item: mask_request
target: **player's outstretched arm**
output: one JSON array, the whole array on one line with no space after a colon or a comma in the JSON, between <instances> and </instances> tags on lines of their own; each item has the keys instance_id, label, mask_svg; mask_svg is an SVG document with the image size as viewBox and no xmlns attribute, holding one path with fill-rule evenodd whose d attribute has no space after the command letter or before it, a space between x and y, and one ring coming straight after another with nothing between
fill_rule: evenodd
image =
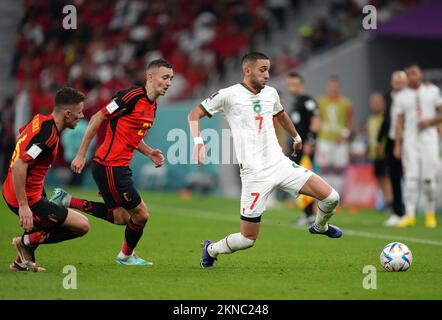
<instances>
[{"instance_id":1,"label":"player's outstretched arm","mask_svg":"<svg viewBox=\"0 0 442 320\"><path fill-rule=\"evenodd\" d=\"M137 147L137 150L144 155L150 158L154 163L156 168L160 167L164 164L165 158L161 150L159 149L154 149L151 147L145 144L144 140L141 140Z\"/></svg>"},{"instance_id":2,"label":"player's outstretched arm","mask_svg":"<svg viewBox=\"0 0 442 320\"><path fill-rule=\"evenodd\" d=\"M294 155L298 154L302 149L302 141L293 123L285 111L281 111L283 112L278 113L275 117L280 124L288 134L292 137L294 141L293 154Z\"/></svg>"},{"instance_id":3,"label":"player's outstretched arm","mask_svg":"<svg viewBox=\"0 0 442 320\"><path fill-rule=\"evenodd\" d=\"M194 150L193 155L194 159L198 165L203 165L205 158L205 152L204 143L200 133L200 119L206 116L206 113L199 107L195 107L188 115L188 119L189 129L192 136L194 140Z\"/></svg>"},{"instance_id":4,"label":"player's outstretched arm","mask_svg":"<svg viewBox=\"0 0 442 320\"><path fill-rule=\"evenodd\" d=\"M20 226L26 231L30 231L33 227L33 221L32 212L28 204L27 197L25 190L26 178L27 176L28 164L18 158L14 163L11 168L12 174L12 179L14 191L16 195L17 200L19 204L19 212Z\"/></svg>"},{"instance_id":5,"label":"player's outstretched arm","mask_svg":"<svg viewBox=\"0 0 442 320\"><path fill-rule=\"evenodd\" d=\"M89 123L81 144L76 156L71 163L71 168L73 172L77 173L81 173L85 165L86 161L85 159L88 148L91 142L97 133L101 125L106 119L105 115L100 110L92 116Z\"/></svg>"}]
</instances>

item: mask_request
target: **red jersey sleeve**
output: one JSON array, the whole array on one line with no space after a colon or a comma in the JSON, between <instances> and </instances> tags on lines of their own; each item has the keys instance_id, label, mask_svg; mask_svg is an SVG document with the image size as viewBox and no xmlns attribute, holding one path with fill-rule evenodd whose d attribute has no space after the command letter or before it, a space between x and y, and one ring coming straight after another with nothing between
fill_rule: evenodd
<instances>
[{"instance_id":1,"label":"red jersey sleeve","mask_svg":"<svg viewBox=\"0 0 442 320\"><path fill-rule=\"evenodd\" d=\"M36 126L30 127L23 131L19 138L20 142L20 137L24 138L23 143L20 144L20 159L27 163L31 163L38 158L52 152L58 140L58 135L56 127L53 125L52 121L44 121L39 128L40 129L35 130Z\"/></svg>"},{"instance_id":2,"label":"red jersey sleeve","mask_svg":"<svg viewBox=\"0 0 442 320\"><path fill-rule=\"evenodd\" d=\"M101 109L102 112L109 120L123 116L131 113L135 107L137 101L139 100L140 96L144 96L144 89L141 87L135 87L120 91L114 96L114 98L108 105Z\"/></svg>"}]
</instances>

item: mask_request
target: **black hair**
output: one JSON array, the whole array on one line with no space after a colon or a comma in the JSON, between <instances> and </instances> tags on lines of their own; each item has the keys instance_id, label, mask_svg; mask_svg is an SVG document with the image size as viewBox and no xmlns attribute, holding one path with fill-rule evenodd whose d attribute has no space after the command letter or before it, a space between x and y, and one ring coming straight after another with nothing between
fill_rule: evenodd
<instances>
[{"instance_id":1,"label":"black hair","mask_svg":"<svg viewBox=\"0 0 442 320\"><path fill-rule=\"evenodd\" d=\"M416 67L420 69L420 67L418 63L414 62L410 62L406 64L404 68L404 70L407 69L414 67Z\"/></svg>"},{"instance_id":2,"label":"black hair","mask_svg":"<svg viewBox=\"0 0 442 320\"><path fill-rule=\"evenodd\" d=\"M255 62L258 60L270 60L269 57L262 53L258 52L250 52L246 54L242 57L241 64L243 65L250 62Z\"/></svg>"},{"instance_id":3,"label":"black hair","mask_svg":"<svg viewBox=\"0 0 442 320\"><path fill-rule=\"evenodd\" d=\"M81 92L71 87L63 87L57 91L54 97L54 107L56 108L60 108L66 106L68 107L77 105L85 100L85 95Z\"/></svg>"},{"instance_id":4,"label":"black hair","mask_svg":"<svg viewBox=\"0 0 442 320\"><path fill-rule=\"evenodd\" d=\"M304 83L304 79L303 76L296 72L293 72L289 73L289 78L295 78L299 79L301 83Z\"/></svg>"}]
</instances>

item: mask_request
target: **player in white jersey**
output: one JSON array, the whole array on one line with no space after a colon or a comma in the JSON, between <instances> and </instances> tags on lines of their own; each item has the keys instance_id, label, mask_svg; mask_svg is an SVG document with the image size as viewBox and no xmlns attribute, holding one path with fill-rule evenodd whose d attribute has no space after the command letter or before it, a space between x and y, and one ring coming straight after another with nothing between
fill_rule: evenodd
<instances>
[{"instance_id":1,"label":"player in white jersey","mask_svg":"<svg viewBox=\"0 0 442 320\"><path fill-rule=\"evenodd\" d=\"M423 84L422 79L422 73L418 65L411 65L405 69L409 82L409 87L399 92L395 98L394 105L399 114L396 125L395 157L402 157L405 179L405 215L397 225L399 227L407 227L416 225L416 214L419 191L420 184L425 205L425 227L436 228L435 204L436 200L436 174L439 161L439 152L438 135L436 126L442 122L442 104L439 88L431 84Z\"/></svg>"},{"instance_id":2,"label":"player in white jersey","mask_svg":"<svg viewBox=\"0 0 442 320\"><path fill-rule=\"evenodd\" d=\"M201 265L203 268L212 267L219 254L230 253L252 247L258 236L260 225L261 215L265 211L267 198L275 188L280 188L294 194L304 194L318 199L318 211L315 221L309 228L310 233L326 235L332 238L338 238L342 236L342 230L328 223L339 201L339 195L333 188L317 175L291 161L284 155L276 137L273 121L274 117L294 140L294 149L296 153L301 151L302 142L292 122L280 103L279 95L275 89L266 85L269 78L270 61L266 55L256 52L252 52L245 55L242 60L243 82L221 90L215 93L190 112L188 117L191 134L194 138L195 146L194 155L199 165L204 164L205 150L203 140L200 135L200 119L205 116L211 116L216 113L221 113L229 123L232 133L236 153L240 167L240 174L242 183L241 206L240 210L241 220L240 232L232 234L215 243L208 240L204 240Z\"/></svg>"}]
</instances>

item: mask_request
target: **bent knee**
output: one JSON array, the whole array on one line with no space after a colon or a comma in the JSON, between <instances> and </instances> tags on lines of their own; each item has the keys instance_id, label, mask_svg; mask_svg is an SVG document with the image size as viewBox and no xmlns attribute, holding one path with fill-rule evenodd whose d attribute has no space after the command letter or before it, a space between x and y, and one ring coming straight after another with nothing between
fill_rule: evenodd
<instances>
[{"instance_id":1,"label":"bent knee","mask_svg":"<svg viewBox=\"0 0 442 320\"><path fill-rule=\"evenodd\" d=\"M132 210L131 211L131 217L134 222L141 225L145 225L149 219L149 214L147 208L144 203L141 203L139 206Z\"/></svg>"},{"instance_id":2,"label":"bent knee","mask_svg":"<svg viewBox=\"0 0 442 320\"><path fill-rule=\"evenodd\" d=\"M83 236L83 235L87 234L90 228L90 224L88 220L87 219L83 219L85 220L83 221L76 226L76 232L79 236Z\"/></svg>"},{"instance_id":3,"label":"bent knee","mask_svg":"<svg viewBox=\"0 0 442 320\"><path fill-rule=\"evenodd\" d=\"M334 205L335 207L339 204L340 200L340 196L338 192L333 188L330 194L327 198L328 201L327 201L329 205Z\"/></svg>"},{"instance_id":4,"label":"bent knee","mask_svg":"<svg viewBox=\"0 0 442 320\"><path fill-rule=\"evenodd\" d=\"M334 210L337 207L338 203L339 205L340 197L336 190L332 188L332 190L330 194L324 199L320 201L318 205L319 205L320 210L324 211L325 212L330 212Z\"/></svg>"}]
</instances>

